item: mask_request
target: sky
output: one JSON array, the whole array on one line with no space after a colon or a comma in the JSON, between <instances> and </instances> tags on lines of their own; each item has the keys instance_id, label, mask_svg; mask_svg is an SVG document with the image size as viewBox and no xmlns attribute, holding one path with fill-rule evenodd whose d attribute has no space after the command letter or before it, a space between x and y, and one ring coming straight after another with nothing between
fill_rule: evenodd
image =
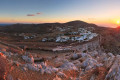
<instances>
[{"instance_id":1,"label":"sky","mask_svg":"<svg viewBox=\"0 0 120 80\"><path fill-rule=\"evenodd\" d=\"M116 23L120 21L120 0L0 0L0 23L49 23L58 22L63 23L71 21L78 20L84 21L90 23L94 23L101 26L112 27L120 26L119 25L119 23Z\"/></svg>"}]
</instances>

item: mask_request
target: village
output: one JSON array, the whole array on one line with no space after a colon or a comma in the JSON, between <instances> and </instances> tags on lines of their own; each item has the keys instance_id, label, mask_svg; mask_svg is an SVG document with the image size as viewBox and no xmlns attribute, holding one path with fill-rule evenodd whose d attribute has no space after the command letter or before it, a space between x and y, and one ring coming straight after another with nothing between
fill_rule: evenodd
<instances>
[{"instance_id":1,"label":"village","mask_svg":"<svg viewBox=\"0 0 120 80\"><path fill-rule=\"evenodd\" d=\"M88 41L94 38L95 37L99 36L98 35L97 33L92 33L92 32L87 30L83 28L78 28L78 31L74 32L68 32L64 34L58 35L57 37L53 38L49 37L51 38L43 38L42 40L43 42L50 41L60 42L64 42L71 41L71 42L78 41L79 42ZM60 27L60 31L65 31L65 29L61 29Z\"/></svg>"}]
</instances>

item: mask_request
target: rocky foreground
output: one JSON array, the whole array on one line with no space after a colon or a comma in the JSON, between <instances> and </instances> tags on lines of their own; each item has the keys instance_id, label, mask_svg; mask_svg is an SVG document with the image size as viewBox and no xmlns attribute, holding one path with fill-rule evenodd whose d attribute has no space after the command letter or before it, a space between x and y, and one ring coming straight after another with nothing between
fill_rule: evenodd
<instances>
[{"instance_id":1,"label":"rocky foreground","mask_svg":"<svg viewBox=\"0 0 120 80\"><path fill-rule=\"evenodd\" d=\"M20 77L23 76L18 74L25 73L27 74L25 75L31 74L26 72L30 72L35 73L28 76L24 79L27 80L33 80L33 79L29 79L28 77L34 77L35 74L38 78L39 79L35 78L34 79L35 80L73 80L120 80L120 55L114 55L111 53L105 53L101 51L97 52L99 51L93 50L95 51L87 52L80 52L69 54L69 53L62 56L46 57L40 57L33 55L29 53L22 54L12 53L4 51L1 51L0 56L0 80L25 80ZM16 77L14 76L19 75L19 77ZM14 73L16 74L13 74Z\"/></svg>"}]
</instances>

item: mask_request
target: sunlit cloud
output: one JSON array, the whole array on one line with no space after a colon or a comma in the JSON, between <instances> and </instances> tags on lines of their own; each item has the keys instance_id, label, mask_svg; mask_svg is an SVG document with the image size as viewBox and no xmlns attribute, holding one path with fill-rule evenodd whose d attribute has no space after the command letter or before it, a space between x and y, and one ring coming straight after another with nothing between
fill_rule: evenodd
<instances>
[{"instance_id":1,"label":"sunlit cloud","mask_svg":"<svg viewBox=\"0 0 120 80\"><path fill-rule=\"evenodd\" d=\"M42 14L39 12L35 14L27 14L27 16L34 16Z\"/></svg>"},{"instance_id":2,"label":"sunlit cloud","mask_svg":"<svg viewBox=\"0 0 120 80\"><path fill-rule=\"evenodd\" d=\"M35 14L39 15L42 13L39 12Z\"/></svg>"},{"instance_id":3,"label":"sunlit cloud","mask_svg":"<svg viewBox=\"0 0 120 80\"><path fill-rule=\"evenodd\" d=\"M36 16L33 14L27 14L27 16Z\"/></svg>"}]
</instances>

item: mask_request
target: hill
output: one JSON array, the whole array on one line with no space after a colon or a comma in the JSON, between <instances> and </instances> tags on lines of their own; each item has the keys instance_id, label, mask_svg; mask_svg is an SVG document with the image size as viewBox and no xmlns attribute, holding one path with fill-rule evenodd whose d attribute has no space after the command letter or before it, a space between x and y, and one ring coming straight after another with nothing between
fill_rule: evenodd
<instances>
[{"instance_id":1,"label":"hill","mask_svg":"<svg viewBox=\"0 0 120 80\"><path fill-rule=\"evenodd\" d=\"M116 54L118 54L118 52L120 52L119 46L120 48L120 42L119 44L120 40L119 41L120 34L119 36L120 30L118 29L106 27L96 26L98 25L93 24L78 20L74 20L76 21L72 21L64 23L52 23L36 24L19 24L7 25L3 27L1 26L0 28L0 32L7 33L7 40L9 40L9 42L14 41L12 42L19 41L24 41L20 39L22 39L22 37L14 36L15 33L18 33L18 35L22 33L25 33L24 35L27 35L27 33L32 33L30 34L29 35L35 35L38 34L40 35L35 39L33 40L32 38L32 41L39 41L44 38L54 39L58 36L61 35L65 34L63 35L68 35L68 33L75 32L77 32L79 28L85 28L90 30L91 28L95 28L91 31L94 33L96 33L100 35L101 37L101 45L106 52L112 52ZM2 37L0 39L3 39L4 41L6 40ZM6 37L5 36L5 34L1 35L2 36ZM29 42L29 40L26 41Z\"/></svg>"},{"instance_id":2,"label":"hill","mask_svg":"<svg viewBox=\"0 0 120 80\"><path fill-rule=\"evenodd\" d=\"M43 34L44 33L49 33L53 31L51 30L53 30L57 27L64 27L73 26L77 28L78 27L92 27L90 26L95 27L97 27L97 25L93 24L85 23L87 22L80 21L76 20L78 21L73 21L65 23L61 24L63 23L51 23L37 24L17 24L9 25L2 27L0 27L0 31L3 32L18 33L23 33L21 32L26 33L39 33Z\"/></svg>"}]
</instances>

